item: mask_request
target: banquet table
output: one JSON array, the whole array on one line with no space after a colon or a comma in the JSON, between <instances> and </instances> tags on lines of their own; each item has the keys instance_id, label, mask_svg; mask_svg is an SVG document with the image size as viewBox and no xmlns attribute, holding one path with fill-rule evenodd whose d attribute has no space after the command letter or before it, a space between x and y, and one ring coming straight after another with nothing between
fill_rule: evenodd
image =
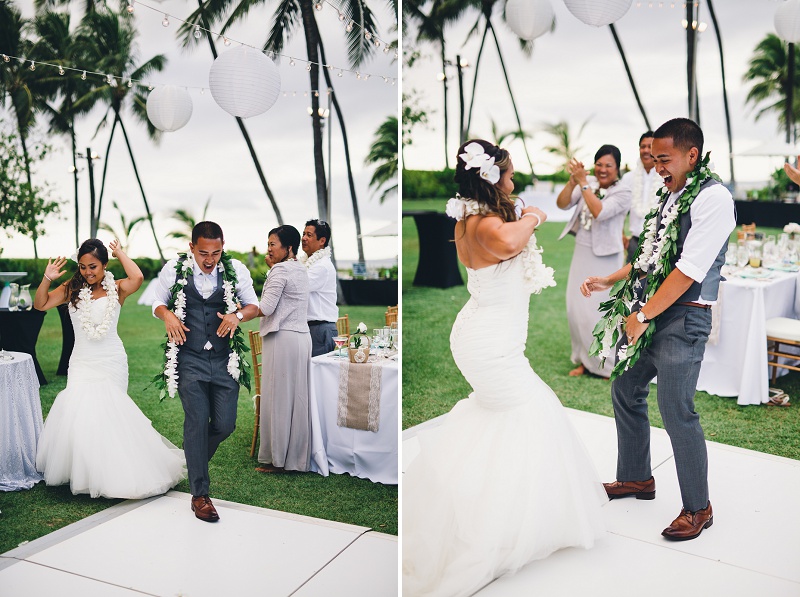
<instances>
[{"instance_id":1,"label":"banquet table","mask_svg":"<svg viewBox=\"0 0 800 597\"><path fill-rule=\"evenodd\" d=\"M738 405L755 405L767 402L770 376L767 363L766 320L775 317L797 318L800 313L800 294L797 287L800 282L800 274L765 270L766 278L743 278L730 273L720 287L718 306L715 307L719 333L717 339L713 330L706 348L698 382L697 389L711 394L728 397L738 396ZM752 270L745 268L745 272L752 274ZM779 375L786 371L779 370Z\"/></svg>"},{"instance_id":2,"label":"banquet table","mask_svg":"<svg viewBox=\"0 0 800 597\"><path fill-rule=\"evenodd\" d=\"M39 384L44 386L48 383L39 364L36 353L36 346L46 312L33 309L26 311L11 311L7 309L0 309L0 347L8 351L17 351L26 353L32 356Z\"/></svg>"},{"instance_id":3,"label":"banquet table","mask_svg":"<svg viewBox=\"0 0 800 597\"><path fill-rule=\"evenodd\" d=\"M398 422L399 410L398 361L385 359L382 364L379 423L377 432L337 426L337 415L340 374L340 367L347 362L334 357L330 353L311 358L311 380L309 396L312 433L312 457L311 470L327 477L329 473L340 474L345 473L384 484L398 484Z\"/></svg>"},{"instance_id":4,"label":"banquet table","mask_svg":"<svg viewBox=\"0 0 800 597\"><path fill-rule=\"evenodd\" d=\"M0 491L13 491L30 488L43 478L36 470L35 466L37 445L43 424L39 391L39 384L32 356L26 353L5 351L6 355L13 357L13 360L0 360Z\"/></svg>"}]
</instances>

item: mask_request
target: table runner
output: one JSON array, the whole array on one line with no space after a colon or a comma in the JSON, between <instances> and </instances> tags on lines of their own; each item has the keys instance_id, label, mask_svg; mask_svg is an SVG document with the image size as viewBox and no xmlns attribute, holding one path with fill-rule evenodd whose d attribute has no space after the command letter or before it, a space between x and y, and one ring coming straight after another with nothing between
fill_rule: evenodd
<instances>
[{"instance_id":1,"label":"table runner","mask_svg":"<svg viewBox=\"0 0 800 597\"><path fill-rule=\"evenodd\" d=\"M340 363L337 420L337 425L341 427L377 432L379 426L382 367L380 362L358 364L345 361Z\"/></svg>"}]
</instances>

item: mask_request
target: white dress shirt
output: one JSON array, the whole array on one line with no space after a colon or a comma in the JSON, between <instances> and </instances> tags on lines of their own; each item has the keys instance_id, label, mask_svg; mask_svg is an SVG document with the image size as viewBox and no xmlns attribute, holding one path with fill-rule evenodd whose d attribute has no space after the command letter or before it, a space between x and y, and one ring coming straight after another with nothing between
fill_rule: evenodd
<instances>
[{"instance_id":1,"label":"white dress shirt","mask_svg":"<svg viewBox=\"0 0 800 597\"><path fill-rule=\"evenodd\" d=\"M323 321L335 323L339 316L339 311L336 303L337 299L337 272L330 258L326 257L317 261L308 268L309 290L307 317L308 321Z\"/></svg>"},{"instance_id":2,"label":"white dress shirt","mask_svg":"<svg viewBox=\"0 0 800 597\"><path fill-rule=\"evenodd\" d=\"M636 168L626 173L622 178L622 183L624 184L634 192L635 182L635 176L642 176L641 197L632 196L632 200L631 209L629 213L629 229L632 236L639 237L643 229L644 218L653 208L657 206L657 198L654 193L653 185L656 184L659 189L662 185L662 181L653 166L648 173L639 161ZM641 204L644 200L647 204L643 207L645 207L644 215L639 215L634 208L637 204Z\"/></svg>"},{"instance_id":3,"label":"white dress shirt","mask_svg":"<svg viewBox=\"0 0 800 597\"><path fill-rule=\"evenodd\" d=\"M155 294L155 299L152 305L152 310L154 317L156 308L162 305L166 306L171 298L170 288L175 284L176 278L175 268L178 260L173 258L162 268L157 280ZM246 266L238 260L231 259L237 278L235 293L241 305L258 304L258 298L254 290L251 275ZM192 273L195 287L202 297L206 299L216 290L217 286L218 269L216 268L209 274L204 273L196 261L193 254L190 254L193 269Z\"/></svg>"},{"instance_id":4,"label":"white dress shirt","mask_svg":"<svg viewBox=\"0 0 800 597\"><path fill-rule=\"evenodd\" d=\"M728 238L736 226L734 203L731 193L723 184L716 184L701 191L690 207L692 225L685 240L681 254L676 264L677 269L697 282L702 283L724 244L728 243ZM683 190L670 194L665 205L665 211L672 205ZM706 300L701 296L696 302L703 304L712 304L716 301Z\"/></svg>"}]
</instances>

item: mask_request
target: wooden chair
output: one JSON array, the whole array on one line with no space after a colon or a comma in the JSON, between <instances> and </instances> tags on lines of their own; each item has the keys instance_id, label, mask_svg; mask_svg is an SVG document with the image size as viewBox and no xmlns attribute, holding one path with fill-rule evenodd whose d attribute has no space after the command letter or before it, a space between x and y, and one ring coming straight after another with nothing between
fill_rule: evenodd
<instances>
[{"instance_id":1,"label":"wooden chair","mask_svg":"<svg viewBox=\"0 0 800 597\"><path fill-rule=\"evenodd\" d=\"M766 326L766 331L768 347L768 367L773 367L771 381L774 384L777 378L778 368L782 368L796 371L800 371L800 368L792 365L784 364L778 362L780 357L792 360L797 360L797 354L781 352L780 345L784 344L797 347L800 347L800 320L780 317L767 319ZM772 350L770 349L769 343L773 343ZM774 356L774 360L770 359Z\"/></svg>"},{"instance_id":2,"label":"wooden chair","mask_svg":"<svg viewBox=\"0 0 800 597\"><path fill-rule=\"evenodd\" d=\"M255 406L255 420L250 452L250 457L254 456L258 439L260 426L261 379L262 367L261 369L262 339L258 331L251 331L249 333L249 338L251 350L253 377L255 394L254 398Z\"/></svg>"},{"instance_id":3,"label":"wooden chair","mask_svg":"<svg viewBox=\"0 0 800 597\"><path fill-rule=\"evenodd\" d=\"M398 317L398 313L395 306L394 310L390 307L385 314L385 326L389 326L393 323L397 323Z\"/></svg>"},{"instance_id":4,"label":"wooden chair","mask_svg":"<svg viewBox=\"0 0 800 597\"><path fill-rule=\"evenodd\" d=\"M337 329L337 334L341 336L347 336L349 339L350 333L349 321L349 317L346 313L344 316L338 318L336 323Z\"/></svg>"},{"instance_id":5,"label":"wooden chair","mask_svg":"<svg viewBox=\"0 0 800 597\"><path fill-rule=\"evenodd\" d=\"M742 225L740 230L737 230L737 240L749 240L755 238L756 227L755 223L748 224L750 225L744 224Z\"/></svg>"}]
</instances>

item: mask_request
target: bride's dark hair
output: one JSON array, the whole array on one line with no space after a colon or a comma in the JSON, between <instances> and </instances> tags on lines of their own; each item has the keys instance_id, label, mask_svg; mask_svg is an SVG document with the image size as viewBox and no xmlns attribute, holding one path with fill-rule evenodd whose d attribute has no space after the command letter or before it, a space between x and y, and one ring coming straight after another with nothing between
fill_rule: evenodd
<instances>
[{"instance_id":1,"label":"bride's dark hair","mask_svg":"<svg viewBox=\"0 0 800 597\"><path fill-rule=\"evenodd\" d=\"M81 244L77 254L77 262L83 256L87 254L91 254L101 262L105 268L109 260L108 256L108 252L102 241L95 239L88 239ZM66 289L69 302L75 308L78 298L79 292L86 283L79 268L68 282Z\"/></svg>"},{"instance_id":2,"label":"bride's dark hair","mask_svg":"<svg viewBox=\"0 0 800 597\"><path fill-rule=\"evenodd\" d=\"M514 204L509 195L503 192L494 184L480 177L480 168L465 169L466 162L458 156L454 180L459 186L458 192L463 198L476 200L481 206L485 206L489 212L497 214L506 222L516 221L517 217ZM465 149L469 144L474 143L481 145L489 156L495 158L494 164L499 167L501 177L511 165L510 155L508 151L484 140L475 139L466 141L459 149L457 156L465 153Z\"/></svg>"}]
</instances>

